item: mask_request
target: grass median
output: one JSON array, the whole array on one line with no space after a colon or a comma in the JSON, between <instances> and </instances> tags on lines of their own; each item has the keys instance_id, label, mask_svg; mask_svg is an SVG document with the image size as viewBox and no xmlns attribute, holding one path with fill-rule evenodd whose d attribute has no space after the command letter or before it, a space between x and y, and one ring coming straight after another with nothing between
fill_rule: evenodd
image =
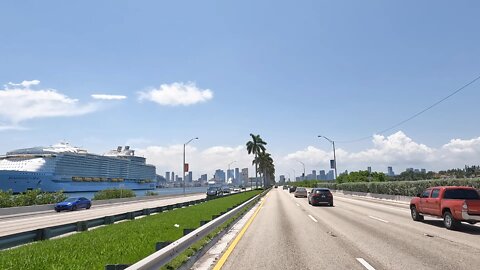
<instances>
[{"instance_id":1,"label":"grass median","mask_svg":"<svg viewBox=\"0 0 480 270\"><path fill-rule=\"evenodd\" d=\"M197 205L153 215L137 220L128 221L117 224L107 226L90 231L76 234L63 238L37 242L10 250L0 251L0 269L105 269L106 264L132 264L155 252L155 246L156 242L174 241L183 236L183 229L193 229L199 227L200 220L211 220L212 215L217 215L236 205L245 201L260 193L262 191L251 191L213 200Z\"/></svg>"}]
</instances>

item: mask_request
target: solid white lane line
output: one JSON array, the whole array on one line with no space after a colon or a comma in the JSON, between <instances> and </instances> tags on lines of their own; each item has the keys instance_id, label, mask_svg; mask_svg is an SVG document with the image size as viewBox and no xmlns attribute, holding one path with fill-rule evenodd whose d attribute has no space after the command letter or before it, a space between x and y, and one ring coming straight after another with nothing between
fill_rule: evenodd
<instances>
[{"instance_id":1,"label":"solid white lane line","mask_svg":"<svg viewBox=\"0 0 480 270\"><path fill-rule=\"evenodd\" d=\"M308 215L310 219L311 219L315 222L318 223L318 219L317 221L313 216L309 215Z\"/></svg>"},{"instance_id":2,"label":"solid white lane line","mask_svg":"<svg viewBox=\"0 0 480 270\"><path fill-rule=\"evenodd\" d=\"M301 206L297 203L296 205L299 206Z\"/></svg>"},{"instance_id":3,"label":"solid white lane line","mask_svg":"<svg viewBox=\"0 0 480 270\"><path fill-rule=\"evenodd\" d=\"M356 258L356 260L362 264L366 269L371 270L375 270L375 268L373 267L366 261L362 258Z\"/></svg>"},{"instance_id":4,"label":"solid white lane line","mask_svg":"<svg viewBox=\"0 0 480 270\"><path fill-rule=\"evenodd\" d=\"M386 223L389 223L389 221L384 220L380 218L372 216L368 216L369 218L379 221Z\"/></svg>"}]
</instances>

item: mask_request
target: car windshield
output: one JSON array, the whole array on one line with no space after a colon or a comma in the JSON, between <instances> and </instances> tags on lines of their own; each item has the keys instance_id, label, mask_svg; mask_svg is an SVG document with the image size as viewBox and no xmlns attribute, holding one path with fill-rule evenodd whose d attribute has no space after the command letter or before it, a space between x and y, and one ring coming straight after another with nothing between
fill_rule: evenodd
<instances>
[{"instance_id":1,"label":"car windshield","mask_svg":"<svg viewBox=\"0 0 480 270\"><path fill-rule=\"evenodd\" d=\"M472 200L476 200L480 199L479 193L475 190L471 189L447 189L445 192L444 198L447 199L455 199Z\"/></svg>"},{"instance_id":2,"label":"car windshield","mask_svg":"<svg viewBox=\"0 0 480 270\"><path fill-rule=\"evenodd\" d=\"M78 198L69 198L64 201L65 202L73 202L78 200Z\"/></svg>"}]
</instances>

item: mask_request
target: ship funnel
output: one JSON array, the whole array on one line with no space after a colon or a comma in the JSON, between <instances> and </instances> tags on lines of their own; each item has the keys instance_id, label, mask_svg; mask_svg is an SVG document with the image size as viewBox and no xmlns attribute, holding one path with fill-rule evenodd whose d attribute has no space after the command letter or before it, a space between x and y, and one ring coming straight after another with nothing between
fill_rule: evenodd
<instances>
[{"instance_id":1,"label":"ship funnel","mask_svg":"<svg viewBox=\"0 0 480 270\"><path fill-rule=\"evenodd\" d=\"M122 150L122 146L118 146L117 148L117 152L121 152Z\"/></svg>"},{"instance_id":2,"label":"ship funnel","mask_svg":"<svg viewBox=\"0 0 480 270\"><path fill-rule=\"evenodd\" d=\"M124 150L127 151L130 149L130 146L125 146Z\"/></svg>"}]
</instances>

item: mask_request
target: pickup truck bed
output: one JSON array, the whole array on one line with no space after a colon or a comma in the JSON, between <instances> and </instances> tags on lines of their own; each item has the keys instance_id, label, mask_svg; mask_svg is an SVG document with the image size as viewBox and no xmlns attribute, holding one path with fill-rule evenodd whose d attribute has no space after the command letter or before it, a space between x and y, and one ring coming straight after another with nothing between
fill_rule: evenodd
<instances>
[{"instance_id":1,"label":"pickup truck bed","mask_svg":"<svg viewBox=\"0 0 480 270\"><path fill-rule=\"evenodd\" d=\"M471 224L474 224L480 221L480 195L476 189L471 187L448 187L435 187L429 188L416 197L412 198L410 205L412 219L416 221L422 221L424 215L439 217L444 219L444 224L447 229L456 229L460 224L460 222L467 222Z\"/></svg>"}]
</instances>

